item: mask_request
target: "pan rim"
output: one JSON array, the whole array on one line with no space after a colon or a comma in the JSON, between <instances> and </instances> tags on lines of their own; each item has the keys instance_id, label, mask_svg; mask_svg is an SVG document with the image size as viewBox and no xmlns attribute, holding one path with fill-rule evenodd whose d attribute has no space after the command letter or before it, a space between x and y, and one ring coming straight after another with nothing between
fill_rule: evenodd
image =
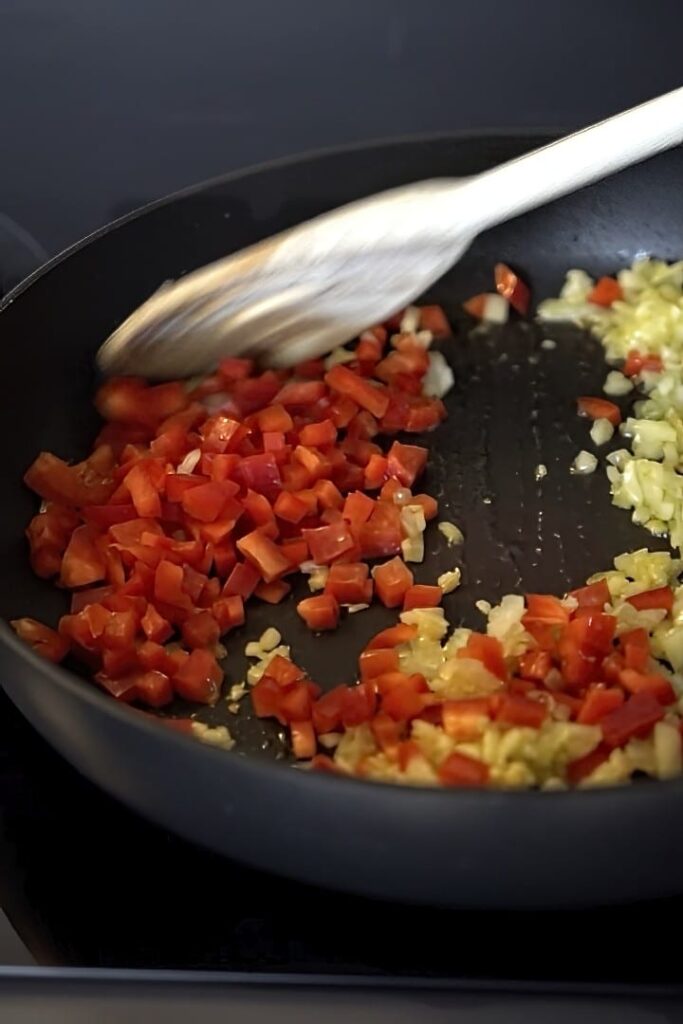
<instances>
[{"instance_id":1,"label":"pan rim","mask_svg":"<svg viewBox=\"0 0 683 1024\"><path fill-rule=\"evenodd\" d=\"M472 130L413 133L309 150L255 163L180 189L147 203L96 229L59 252L21 281L0 302L0 313L22 296L39 280L66 260L113 231L164 206L210 189L260 173L346 153L377 150L388 146L410 146L418 143L473 140L546 142L562 134L558 128L529 127L522 130L486 128ZM382 794L382 800L402 804L408 792L420 793L424 805L428 800L445 807L447 801L459 801L461 805L514 806L525 806L547 801L570 803L592 801L650 800L653 785L661 797L683 795L683 777L621 786L552 791L526 790L464 789L390 784L379 781L329 775L299 769L289 772L293 785L308 786L310 792L350 793L349 786L355 786L357 793ZM285 765L253 756L242 756L238 749L227 751L218 750L171 729L162 729L144 713L131 714L131 708L120 705L95 687L90 687L69 671L42 658L19 639L3 618L0 622L0 640L18 659L26 661L35 675L47 675L53 684L65 689L69 695L158 741L179 750L193 748L197 756L233 760L233 766L260 781L278 777L282 783Z\"/></svg>"},{"instance_id":2,"label":"pan rim","mask_svg":"<svg viewBox=\"0 0 683 1024\"><path fill-rule=\"evenodd\" d=\"M0 314L32 285L65 260L104 236L134 220L165 206L215 187L259 173L341 154L379 149L388 146L399 146L440 141L499 140L549 142L577 126L571 125L564 128L530 127L522 131L506 128L485 128L468 130L410 133L300 151L268 160L259 161L178 189L145 203L89 232L52 256L23 279L0 299Z\"/></svg>"}]
</instances>

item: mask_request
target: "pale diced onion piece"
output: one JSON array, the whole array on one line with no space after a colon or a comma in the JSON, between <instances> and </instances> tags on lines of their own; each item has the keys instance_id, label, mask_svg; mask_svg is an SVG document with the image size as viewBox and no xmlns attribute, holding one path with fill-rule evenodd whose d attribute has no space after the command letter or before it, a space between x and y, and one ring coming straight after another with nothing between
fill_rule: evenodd
<instances>
[{"instance_id":1,"label":"pale diced onion piece","mask_svg":"<svg viewBox=\"0 0 683 1024\"><path fill-rule=\"evenodd\" d=\"M604 418L598 418L593 423L590 430L590 435L593 443L599 446L609 442L614 433L614 427L608 419Z\"/></svg>"},{"instance_id":2,"label":"pale diced onion piece","mask_svg":"<svg viewBox=\"0 0 683 1024\"><path fill-rule=\"evenodd\" d=\"M654 730L654 749L656 772L658 778L663 779L676 777L683 772L683 757L681 747L681 736L677 726L663 721L656 724Z\"/></svg>"},{"instance_id":3,"label":"pale diced onion piece","mask_svg":"<svg viewBox=\"0 0 683 1024\"><path fill-rule=\"evenodd\" d=\"M400 322L400 334L414 334L418 331L421 316L419 308L415 306L408 306L404 312Z\"/></svg>"},{"instance_id":4,"label":"pale diced onion piece","mask_svg":"<svg viewBox=\"0 0 683 1024\"><path fill-rule=\"evenodd\" d=\"M195 448L186 454L185 456L178 466L176 472L179 474L192 474L194 471L201 458L202 453L199 448Z\"/></svg>"},{"instance_id":5,"label":"pale diced onion piece","mask_svg":"<svg viewBox=\"0 0 683 1024\"><path fill-rule=\"evenodd\" d=\"M464 543L464 536L462 532L454 523L446 521L440 521L437 528L447 540L449 546L455 546Z\"/></svg>"},{"instance_id":6,"label":"pale diced onion piece","mask_svg":"<svg viewBox=\"0 0 683 1024\"><path fill-rule=\"evenodd\" d=\"M214 727L209 726L205 723L196 721L192 723L191 731L193 736L201 742L207 745L227 750L231 749L235 744L235 742L226 726L222 725Z\"/></svg>"},{"instance_id":7,"label":"pale diced onion piece","mask_svg":"<svg viewBox=\"0 0 683 1024\"><path fill-rule=\"evenodd\" d=\"M317 592L324 589L329 573L329 568L324 566L319 566L314 572L310 573L308 580L308 585L311 592Z\"/></svg>"},{"instance_id":8,"label":"pale diced onion piece","mask_svg":"<svg viewBox=\"0 0 683 1024\"><path fill-rule=\"evenodd\" d=\"M424 558L424 543L423 534L413 537L406 537L401 544L401 550L404 561L413 563L418 562L422 562Z\"/></svg>"},{"instance_id":9,"label":"pale diced onion piece","mask_svg":"<svg viewBox=\"0 0 683 1024\"><path fill-rule=\"evenodd\" d=\"M264 652L269 652L280 644L282 639L280 632L274 627L268 627L261 636L259 640L259 644Z\"/></svg>"},{"instance_id":10,"label":"pale diced onion piece","mask_svg":"<svg viewBox=\"0 0 683 1024\"><path fill-rule=\"evenodd\" d=\"M583 450L578 453L571 466L571 472L576 475L588 475L593 473L596 469L598 464L598 459L591 453Z\"/></svg>"},{"instance_id":11,"label":"pale diced onion piece","mask_svg":"<svg viewBox=\"0 0 683 1024\"><path fill-rule=\"evenodd\" d=\"M604 393L612 397L618 397L623 396L631 392L634 386L633 382L621 372L615 370L609 372L605 381L603 388Z\"/></svg>"},{"instance_id":12,"label":"pale diced onion piece","mask_svg":"<svg viewBox=\"0 0 683 1024\"><path fill-rule=\"evenodd\" d=\"M442 398L450 391L454 383L454 374L442 353L438 351L429 351L429 367L423 379L423 393L430 397Z\"/></svg>"},{"instance_id":13,"label":"pale diced onion piece","mask_svg":"<svg viewBox=\"0 0 683 1024\"><path fill-rule=\"evenodd\" d=\"M457 566L453 570L447 571L440 575L437 580L438 585L444 594L451 593L460 586L462 576L461 571Z\"/></svg>"},{"instance_id":14,"label":"pale diced onion piece","mask_svg":"<svg viewBox=\"0 0 683 1024\"><path fill-rule=\"evenodd\" d=\"M415 538L420 536L426 529L426 522L423 509L421 505L406 505L401 508L401 524L404 532L407 538Z\"/></svg>"},{"instance_id":15,"label":"pale diced onion piece","mask_svg":"<svg viewBox=\"0 0 683 1024\"><path fill-rule=\"evenodd\" d=\"M536 482L539 482L546 477L548 472L547 468L545 464L540 463L535 467L534 474L534 478Z\"/></svg>"},{"instance_id":16,"label":"pale diced onion piece","mask_svg":"<svg viewBox=\"0 0 683 1024\"><path fill-rule=\"evenodd\" d=\"M493 324L506 324L509 318L510 305L507 299L503 296L496 293L488 293L485 298L482 316L482 321Z\"/></svg>"},{"instance_id":17,"label":"pale diced onion piece","mask_svg":"<svg viewBox=\"0 0 683 1024\"><path fill-rule=\"evenodd\" d=\"M336 365L342 365L354 361L355 355L353 352L343 347L336 347L324 360L325 369L328 370L332 369Z\"/></svg>"}]
</instances>

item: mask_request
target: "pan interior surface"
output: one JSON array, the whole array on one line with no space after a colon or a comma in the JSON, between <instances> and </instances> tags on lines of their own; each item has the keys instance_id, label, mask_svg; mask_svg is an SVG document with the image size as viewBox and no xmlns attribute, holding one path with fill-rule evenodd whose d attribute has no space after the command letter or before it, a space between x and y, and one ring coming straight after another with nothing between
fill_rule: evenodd
<instances>
[{"instance_id":1,"label":"pan interior surface","mask_svg":"<svg viewBox=\"0 0 683 1024\"><path fill-rule=\"evenodd\" d=\"M593 274L612 273L642 252L673 260L683 254L683 239L671 227L683 220L683 192L675 186L683 169L683 154L678 149L482 235L463 258L425 297L444 306L456 333L440 347L455 371L455 386L446 399L448 418L435 432L415 440L430 447L430 462L420 488L439 499L439 518L458 523L466 537L463 548L449 548L433 523L427 531L425 563L415 568L416 582L428 583L457 564L463 571L463 585L443 602L450 623L482 628L483 620L473 604L481 598L494 602L509 592L559 592L581 584L593 572L610 567L614 555L640 547L664 547L612 505L603 470L585 478L570 475L571 461L586 442L588 425L576 416L576 395L600 393L607 370L600 345L577 328L518 321L481 333L460 312L463 299L491 288L494 262L509 262L532 286L534 303L558 291L567 268L581 266ZM42 448L72 460L84 456L98 426L92 404L95 351L112 329L159 284L306 218L366 194L422 178L475 173L536 145L540 140L499 138L400 141L275 165L203 186L144 211L72 251L12 297L0 314L0 429L4 438L0 540L4 585L0 590L0 612L6 620L27 614L53 624L66 609L65 594L32 575L22 534L37 502L20 484L23 472ZM248 611L246 627L228 636L227 684L245 678L244 644L274 624L298 661L323 688L354 680L358 654L371 635L395 620L395 613L376 607L345 619L337 632L312 637L295 613L295 601L308 592L303 580L283 606L258 605ZM287 754L276 729L250 718L247 709L234 717L222 699L216 708L199 712L201 720L228 724L242 754L285 760ZM109 783L92 744L73 758L81 768L121 797L125 782ZM3 654L3 680L14 699L20 674L36 676L28 661L22 669L16 655ZM385 884L359 882L356 888L394 897L398 881L393 876ZM226 853L234 850L225 837L211 838L208 831L196 838ZM170 812L156 817L185 834L193 834L189 824L172 821ZM40 696L33 691L21 704L27 714ZM405 898L431 899L424 886L419 894L404 891ZM353 889L351 880L329 879L325 883ZM401 803L420 802L419 794L404 792ZM492 902L511 903L503 888ZM444 895L444 902L468 901L460 895ZM552 351L540 343L550 336L557 343ZM545 465L548 475L538 481L538 465ZM500 797L513 805L517 794ZM55 742L65 752L66 736ZM246 848L234 852L248 860Z\"/></svg>"}]
</instances>

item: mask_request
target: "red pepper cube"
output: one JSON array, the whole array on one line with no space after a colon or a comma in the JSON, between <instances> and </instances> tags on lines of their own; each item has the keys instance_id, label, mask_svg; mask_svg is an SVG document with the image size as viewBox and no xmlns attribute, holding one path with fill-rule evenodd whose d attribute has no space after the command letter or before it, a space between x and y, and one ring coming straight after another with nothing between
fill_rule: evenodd
<instances>
[{"instance_id":1,"label":"red pepper cube","mask_svg":"<svg viewBox=\"0 0 683 1024\"><path fill-rule=\"evenodd\" d=\"M405 445L395 440L389 451L387 458L388 465L387 472L390 477L394 477L406 486L411 487L415 480L423 470L427 460L428 450L422 447L411 445Z\"/></svg>"},{"instance_id":2,"label":"red pepper cube","mask_svg":"<svg viewBox=\"0 0 683 1024\"><path fill-rule=\"evenodd\" d=\"M372 570L377 596L386 607L392 608L401 605L408 589L413 586L413 575L401 558L396 557Z\"/></svg>"},{"instance_id":3,"label":"red pepper cube","mask_svg":"<svg viewBox=\"0 0 683 1024\"><path fill-rule=\"evenodd\" d=\"M333 629L338 625L340 610L336 600L332 595L324 594L304 599L297 604L297 612L311 630L316 632Z\"/></svg>"}]
</instances>

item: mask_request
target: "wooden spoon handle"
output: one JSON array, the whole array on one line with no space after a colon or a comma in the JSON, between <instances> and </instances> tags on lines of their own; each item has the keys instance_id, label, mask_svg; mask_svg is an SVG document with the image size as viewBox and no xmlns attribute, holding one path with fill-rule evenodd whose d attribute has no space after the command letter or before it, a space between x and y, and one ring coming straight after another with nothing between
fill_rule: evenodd
<instances>
[{"instance_id":1,"label":"wooden spoon handle","mask_svg":"<svg viewBox=\"0 0 683 1024\"><path fill-rule=\"evenodd\" d=\"M457 186L453 193L454 203L453 215L459 219L461 229L467 230L463 218L470 221L473 234L584 186L678 144L683 140L683 87L672 91L499 166Z\"/></svg>"}]
</instances>

